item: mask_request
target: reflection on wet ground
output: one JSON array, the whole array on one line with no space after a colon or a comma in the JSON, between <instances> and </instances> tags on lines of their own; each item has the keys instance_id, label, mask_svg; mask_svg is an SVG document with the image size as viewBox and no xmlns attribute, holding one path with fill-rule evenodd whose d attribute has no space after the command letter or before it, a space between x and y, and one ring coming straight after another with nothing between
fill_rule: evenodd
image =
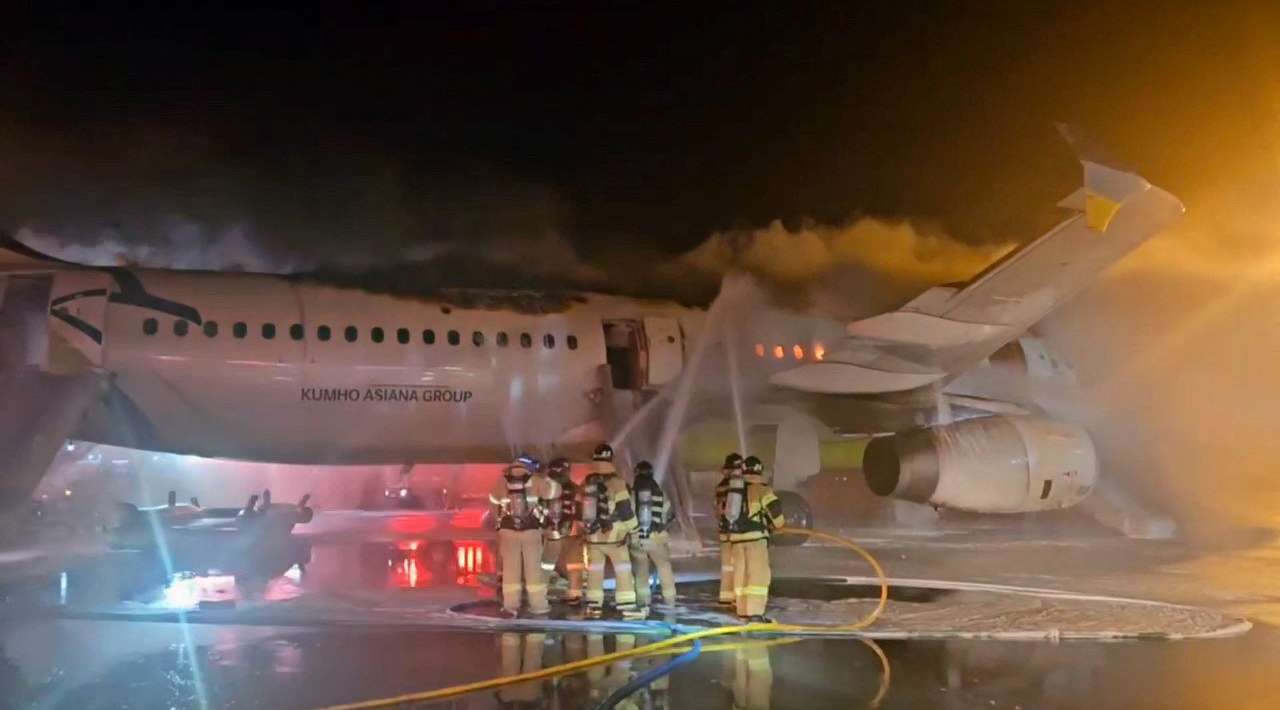
<instances>
[{"instance_id":1,"label":"reflection on wet ground","mask_svg":"<svg viewBox=\"0 0 1280 710\"><path fill-rule=\"evenodd\" d=\"M179 625L171 623L31 620L4 626L0 681L8 707L87 708L197 708L204 693L210 708L306 708L409 693L530 670L649 643L652 639L627 634L458 632L191 625L189 646ZM965 641L896 641L880 643L893 671L883 707L1234 707L1273 707L1278 634L1269 627L1233 641L1039 644ZM815 708L868 706L881 691L882 670L875 652L859 641L849 639L788 641L737 640L706 649L698 659L629 699L632 708ZM574 708L594 706L636 676L667 658L650 656L559 678L470 695L439 707L491 708L506 707Z\"/></svg>"},{"instance_id":2,"label":"reflection on wet ground","mask_svg":"<svg viewBox=\"0 0 1280 710\"><path fill-rule=\"evenodd\" d=\"M118 603L147 605L152 608L192 609L254 601L285 602L310 593L352 592L362 590L472 590L476 595L487 596L497 568L491 542L483 540L412 540L315 545L300 538L291 538L230 554L215 547L171 550L169 556L157 551L113 551L79 560L76 564L53 574L0 583L6 602L88 608Z\"/></svg>"},{"instance_id":3,"label":"reflection on wet ground","mask_svg":"<svg viewBox=\"0 0 1280 710\"><path fill-rule=\"evenodd\" d=\"M207 609L295 608L310 599L345 600L411 614L425 600L438 606L491 604L496 560L489 540L456 532L453 538L401 534L377 542L364 537L289 538L263 546L181 545L159 552L114 552L84 556L47 574L0 580L0 706L55 708L306 708L414 692L530 670L655 642L661 634L625 633L599 626L536 632L369 626L356 617L276 626L240 623L184 623ZM978 641L887 641L880 644L892 670L889 688L876 650L855 639L727 639L708 644L700 658L634 695L621 708L806 708L868 706L885 690L883 707L1270 707L1280 679L1268 670L1280 662L1280 633L1264 625L1235 639L1173 643L1030 643ZM668 657L654 655L551 680L466 696L439 707L591 707ZM830 583L830 577L796 575L775 578L774 596L800 601L855 603L875 596L874 586ZM896 568L960 566L979 574L990 553L949 544L880 549ZM839 553L806 547L789 553L784 561L817 576L850 569ZM963 596L944 589L896 587L892 598L901 608ZM167 621L120 621L89 613L102 608L175 611ZM1033 558L1045 551L998 544L1001 564L1035 572ZM715 584L694 580L681 585L681 594L694 605L714 597ZM1097 544L1051 547L1058 560L1077 553L1097 560Z\"/></svg>"}]
</instances>

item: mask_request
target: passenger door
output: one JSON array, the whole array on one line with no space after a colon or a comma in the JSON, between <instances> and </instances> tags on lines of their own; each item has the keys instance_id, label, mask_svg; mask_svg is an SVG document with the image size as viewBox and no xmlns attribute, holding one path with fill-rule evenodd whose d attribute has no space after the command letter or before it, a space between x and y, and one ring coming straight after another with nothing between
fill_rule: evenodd
<instances>
[{"instance_id":1,"label":"passenger door","mask_svg":"<svg viewBox=\"0 0 1280 710\"><path fill-rule=\"evenodd\" d=\"M682 371L684 358L683 337L679 323L675 318L647 317L643 319L643 329L647 352L647 363L645 385L650 388L659 388L675 380Z\"/></svg>"}]
</instances>

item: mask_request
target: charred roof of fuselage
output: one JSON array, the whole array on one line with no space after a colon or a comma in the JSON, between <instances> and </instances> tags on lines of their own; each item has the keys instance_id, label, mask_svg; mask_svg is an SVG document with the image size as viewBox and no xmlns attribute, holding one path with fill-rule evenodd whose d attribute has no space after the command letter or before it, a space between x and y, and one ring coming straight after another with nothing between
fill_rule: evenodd
<instances>
[{"instance_id":1,"label":"charred roof of fuselage","mask_svg":"<svg viewBox=\"0 0 1280 710\"><path fill-rule=\"evenodd\" d=\"M515 265L497 264L483 260L446 256L430 260L392 265L356 271L336 269L324 269L284 276L291 281L354 290L406 299L434 302L462 309L505 310L534 315L565 312L574 306L587 303L590 293L670 301L691 307L705 307L715 296L715 289L689 288L689 282L685 282L682 289L658 290L653 281L638 278L589 280L534 272Z\"/></svg>"}]
</instances>

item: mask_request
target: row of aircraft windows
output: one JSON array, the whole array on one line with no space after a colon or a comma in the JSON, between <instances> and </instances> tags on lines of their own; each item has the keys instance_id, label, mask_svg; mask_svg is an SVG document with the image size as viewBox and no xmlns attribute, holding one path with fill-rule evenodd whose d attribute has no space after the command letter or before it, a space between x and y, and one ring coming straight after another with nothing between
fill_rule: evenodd
<instances>
[{"instance_id":1,"label":"row of aircraft windows","mask_svg":"<svg viewBox=\"0 0 1280 710\"><path fill-rule=\"evenodd\" d=\"M294 323L288 327L289 337L297 342L303 340L306 334L303 324ZM190 328L189 321L176 319L173 323L173 334L180 337L188 335ZM351 324L342 329L342 338L348 342L357 342L359 338L359 328ZM158 334L159 326L157 319L149 318L143 321L142 330L145 335L152 336ZM263 322L260 329L261 338L268 340L275 339L277 332L276 324ZM212 338L219 336L219 324L215 321L207 321L200 327L205 336ZM321 341L330 341L334 332L329 325L319 325L314 336ZM244 322L235 322L232 327L232 335L239 340L248 336L248 325ZM395 340L401 344L409 344L412 339L410 329L398 327L395 331ZM368 338L377 344L386 341L386 331L380 327L371 327ZM445 335L447 342L454 347L460 345L462 337L458 330L449 330ZM431 329L424 329L421 333L422 343L429 345L436 344L436 332ZM533 346L533 337L529 332L519 333L518 339L521 347L527 349ZM471 343L478 347L485 345L486 337L482 331L472 331ZM506 347L511 343L507 332L499 331L495 336L495 342L500 347ZM552 349L556 346L556 337L549 333L542 336L542 343L545 348ZM565 345L571 350L578 349L578 338L574 335L567 335Z\"/></svg>"},{"instance_id":2,"label":"row of aircraft windows","mask_svg":"<svg viewBox=\"0 0 1280 710\"><path fill-rule=\"evenodd\" d=\"M757 358L764 358L771 353L774 358L780 360L786 358L787 348L779 344L768 348L762 343L755 343L754 352ZM814 343L810 352L813 360L821 361L825 359L826 350L824 345L820 343ZM794 344L789 351L795 360L806 360L806 350L802 344Z\"/></svg>"}]
</instances>

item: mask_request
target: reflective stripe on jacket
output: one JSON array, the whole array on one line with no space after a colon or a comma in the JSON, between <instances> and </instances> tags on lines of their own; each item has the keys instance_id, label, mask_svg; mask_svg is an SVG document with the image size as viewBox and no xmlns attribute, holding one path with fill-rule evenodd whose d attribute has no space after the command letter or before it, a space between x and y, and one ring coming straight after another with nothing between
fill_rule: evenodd
<instances>
[{"instance_id":1,"label":"reflective stripe on jacket","mask_svg":"<svg viewBox=\"0 0 1280 710\"><path fill-rule=\"evenodd\" d=\"M769 538L772 532L783 527L785 521L780 499L759 474L748 474L744 476L746 484L746 498L744 508L744 516L745 520L741 522L740 531L728 534L728 541L733 542L743 542Z\"/></svg>"}]
</instances>

